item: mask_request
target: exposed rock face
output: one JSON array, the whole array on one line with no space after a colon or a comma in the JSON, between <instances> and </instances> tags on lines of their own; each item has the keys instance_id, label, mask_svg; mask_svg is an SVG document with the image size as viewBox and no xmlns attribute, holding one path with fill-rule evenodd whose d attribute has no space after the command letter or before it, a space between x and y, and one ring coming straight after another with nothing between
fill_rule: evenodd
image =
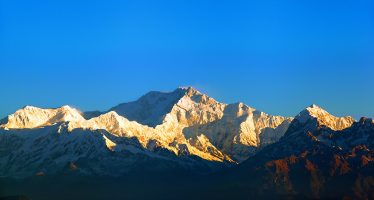
<instances>
[{"instance_id":1,"label":"exposed rock face","mask_svg":"<svg viewBox=\"0 0 374 200\"><path fill-rule=\"evenodd\" d=\"M322 198L320 199L330 198L334 199L339 198L370 199L374 193L373 171L374 169L374 122L370 119L363 118L358 122L353 122L352 118L348 117L340 118L332 116L318 106L313 105L302 111L293 121L284 136L277 142L266 147L255 155L239 165L236 169L228 173L223 181L231 180L230 181L242 186L238 192L252 191L262 198L276 196L286 196L296 198Z\"/></svg>"}]
</instances>

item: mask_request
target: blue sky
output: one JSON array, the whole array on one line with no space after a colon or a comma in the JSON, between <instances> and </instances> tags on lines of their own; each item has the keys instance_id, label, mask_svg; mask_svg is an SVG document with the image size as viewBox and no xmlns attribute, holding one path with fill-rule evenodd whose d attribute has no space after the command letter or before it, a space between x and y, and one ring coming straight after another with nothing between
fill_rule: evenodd
<instances>
[{"instance_id":1,"label":"blue sky","mask_svg":"<svg viewBox=\"0 0 374 200\"><path fill-rule=\"evenodd\" d=\"M179 86L193 86L222 102L229 103L241 101L251 106L272 114L292 116L310 104L315 103L325 108L333 114L374 117L374 3L370 1L298 1L267 1L207 1L187 0L159 1L68 1L0 1L0 117L4 117L25 105L33 105L43 107L55 107L68 104L83 110L105 110L119 103L134 100L150 90L169 91Z\"/></svg>"}]
</instances>

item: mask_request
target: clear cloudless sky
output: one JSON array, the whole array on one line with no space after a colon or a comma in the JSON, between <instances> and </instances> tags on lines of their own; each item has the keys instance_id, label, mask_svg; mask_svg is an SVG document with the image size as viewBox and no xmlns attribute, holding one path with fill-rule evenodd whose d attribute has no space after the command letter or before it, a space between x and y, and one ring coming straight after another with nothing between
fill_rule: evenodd
<instances>
[{"instance_id":1,"label":"clear cloudless sky","mask_svg":"<svg viewBox=\"0 0 374 200\"><path fill-rule=\"evenodd\" d=\"M83 110L106 110L119 103L134 100L151 90L170 91L179 86L192 86L222 102L231 103L240 101L271 114L293 116L312 103L318 104L337 116L348 115L374 117L374 0L315 0L311 1L289 0L226 1L208 0L148 0L94 1L64 0L58 1L36 0L32 1L0 0L0 114L1 118L26 105L45 107L55 107L68 104Z\"/></svg>"}]
</instances>

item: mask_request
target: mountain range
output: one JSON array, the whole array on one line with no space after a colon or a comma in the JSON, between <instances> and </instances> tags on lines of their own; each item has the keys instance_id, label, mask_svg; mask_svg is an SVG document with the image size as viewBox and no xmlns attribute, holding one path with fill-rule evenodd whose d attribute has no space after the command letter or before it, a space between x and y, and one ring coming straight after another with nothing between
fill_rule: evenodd
<instances>
[{"instance_id":1,"label":"mountain range","mask_svg":"<svg viewBox=\"0 0 374 200\"><path fill-rule=\"evenodd\" d=\"M311 105L294 117L273 116L241 103L227 104L221 103L191 87L177 89L171 92L150 92L135 101L118 105L104 112L98 111L82 112L69 106L52 109L46 109L29 106L24 107L2 120L0 124L0 176L4 179L26 179L40 177L76 176L83 177L109 177L118 179L136 174L190 174L204 179L199 179L208 189L202 190L191 184L187 184L206 196L219 199L233 196L239 199L284 197L289 198L342 198L365 199L374 198L374 170L373 165L374 121L365 117L356 122L352 117L335 117L317 105Z\"/></svg>"}]
</instances>

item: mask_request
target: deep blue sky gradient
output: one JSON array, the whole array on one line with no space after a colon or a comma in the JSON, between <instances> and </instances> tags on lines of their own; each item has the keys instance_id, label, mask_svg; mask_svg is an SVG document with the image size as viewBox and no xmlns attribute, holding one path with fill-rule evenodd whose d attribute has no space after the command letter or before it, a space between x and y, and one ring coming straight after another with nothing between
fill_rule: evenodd
<instances>
[{"instance_id":1,"label":"deep blue sky gradient","mask_svg":"<svg viewBox=\"0 0 374 200\"><path fill-rule=\"evenodd\" d=\"M272 114L293 116L312 103L319 104L333 114L374 117L374 2L369 0L335 1L316 0L312 1L284 1L278 0L240 1L194 0L146 1L142 0L126 1L33 1L0 1L0 117L4 117L25 105L33 105L43 107L55 107L68 104L83 110L105 110L119 103L134 100L150 90L169 91L179 86L193 86L222 102L229 103L241 101L251 106Z\"/></svg>"}]
</instances>

